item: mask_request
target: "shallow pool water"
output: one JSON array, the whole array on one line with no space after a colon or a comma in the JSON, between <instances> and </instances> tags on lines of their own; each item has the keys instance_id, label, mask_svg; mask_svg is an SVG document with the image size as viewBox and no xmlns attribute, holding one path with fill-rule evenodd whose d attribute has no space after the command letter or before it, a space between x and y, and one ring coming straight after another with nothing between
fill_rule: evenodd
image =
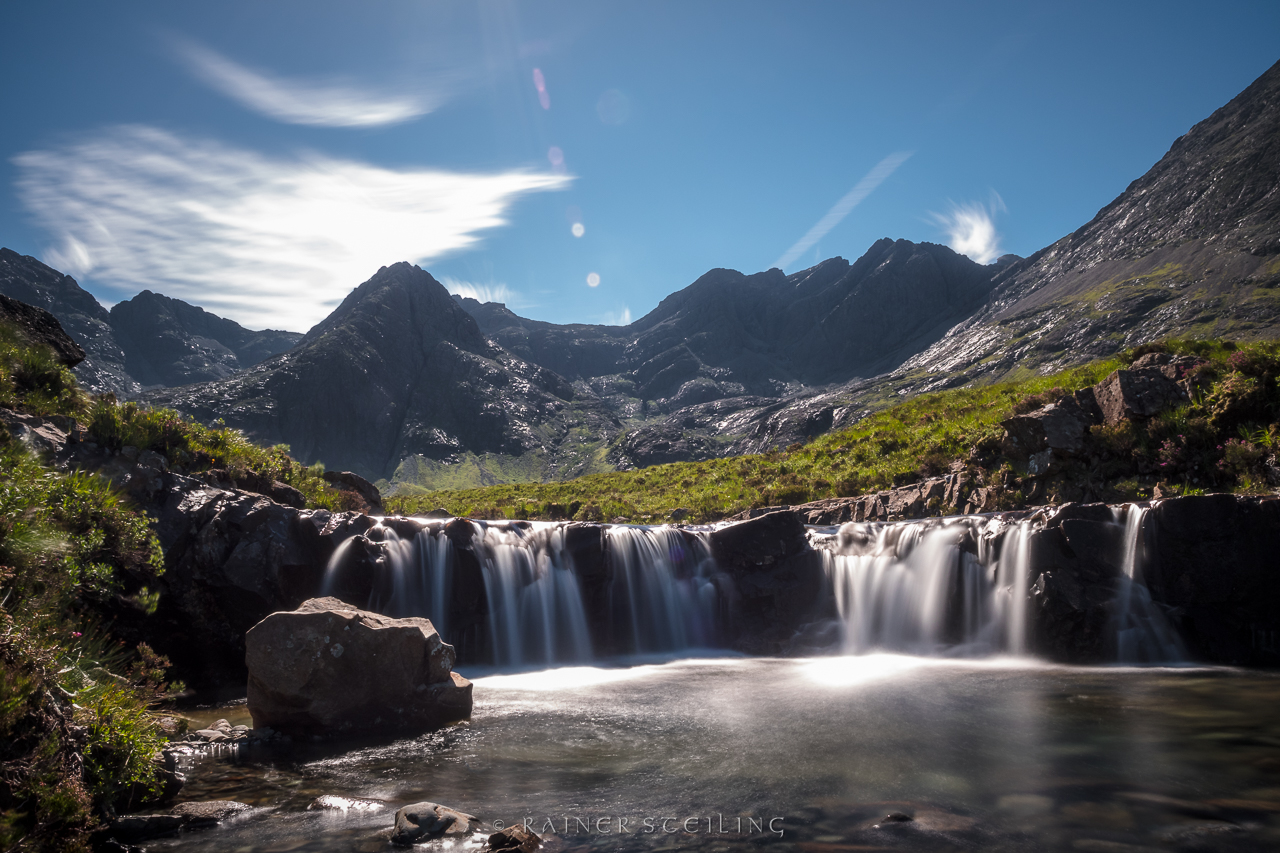
<instances>
[{"instance_id":1,"label":"shallow pool water","mask_svg":"<svg viewBox=\"0 0 1280 853\"><path fill-rule=\"evenodd\" d=\"M427 799L504 824L526 822L556 849L628 850L731 849L749 846L816 851L871 850L1280 850L1280 676L1232 669L1068 668L1015 660L958 661L890 655L795 660L724 658L616 668L582 667L476 678L473 720L428 735L386 743L297 743L193 758L183 800L236 799L259 808L229 825L147 844L148 850L285 851L382 850L387 843L372 838L399 805ZM309 811L306 806L320 794L381 800L384 810Z\"/></svg>"}]
</instances>

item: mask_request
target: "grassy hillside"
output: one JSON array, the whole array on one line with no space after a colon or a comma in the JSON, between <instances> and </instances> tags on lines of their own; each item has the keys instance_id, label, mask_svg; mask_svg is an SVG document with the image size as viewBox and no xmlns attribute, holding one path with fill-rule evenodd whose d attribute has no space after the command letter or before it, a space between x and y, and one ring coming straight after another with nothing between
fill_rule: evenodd
<instances>
[{"instance_id":1,"label":"grassy hillside","mask_svg":"<svg viewBox=\"0 0 1280 853\"><path fill-rule=\"evenodd\" d=\"M998 483L1007 489L1006 503L1012 507L1034 499L1130 499L1148 496L1156 481L1186 492L1212 488L1265 489L1262 466L1277 439L1280 398L1275 386L1280 363L1276 344L1170 341L1130 350L1120 357L1045 376L921 395L864 417L852 428L820 437L808 444L761 455L664 465L636 471L599 474L561 483L496 485L486 488L441 490L393 499L388 509L411 514L441 507L455 514L486 518L568 518L603 521L623 516L634 522L665 521L682 508L690 521L713 521L753 507L803 503L824 498L864 494L941 474L958 461L976 483ZM1201 390L1194 401L1143 424L1093 428L1087 453L1048 482L1034 483L1001 448L1001 421L1095 383L1144 353L1163 350L1205 358L1195 377Z\"/></svg>"},{"instance_id":2,"label":"grassy hillside","mask_svg":"<svg viewBox=\"0 0 1280 853\"><path fill-rule=\"evenodd\" d=\"M164 558L148 519L95 474L50 467L0 426L0 850L83 850L106 814L144 798L158 786L157 759L173 722L155 711L158 703L182 687L165 683L166 662L144 645L130 648L113 633L113 625L145 619L156 611L159 595L154 586L164 569ZM322 468L300 466L283 447L257 448L236 431L199 425L171 411L144 409L108 396L90 399L47 347L29 345L12 329L0 323L0 407L49 418L109 451L129 445L165 453L174 469L191 473L218 467L232 476L285 481L301 491L311 504L340 508L344 498L321 480Z\"/></svg>"}]
</instances>

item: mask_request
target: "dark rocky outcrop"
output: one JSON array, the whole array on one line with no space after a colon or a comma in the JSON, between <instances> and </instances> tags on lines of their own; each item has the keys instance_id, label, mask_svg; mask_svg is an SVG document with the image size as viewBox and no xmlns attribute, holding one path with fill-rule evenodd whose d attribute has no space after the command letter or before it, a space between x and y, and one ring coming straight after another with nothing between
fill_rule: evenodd
<instances>
[{"instance_id":1,"label":"dark rocky outcrop","mask_svg":"<svg viewBox=\"0 0 1280 853\"><path fill-rule=\"evenodd\" d=\"M31 344L48 346L53 351L61 363L68 367L74 367L85 359L86 355L83 349L67 335L54 315L43 309L0 294L0 322L8 323L15 328L21 337Z\"/></svg>"},{"instance_id":2,"label":"dark rocky outcrop","mask_svg":"<svg viewBox=\"0 0 1280 853\"><path fill-rule=\"evenodd\" d=\"M325 481L342 491L353 492L361 504L360 511L372 514L380 514L384 511L381 494L374 486L365 479L352 472L346 471L327 471L323 474Z\"/></svg>"},{"instance_id":3,"label":"dark rocky outcrop","mask_svg":"<svg viewBox=\"0 0 1280 853\"><path fill-rule=\"evenodd\" d=\"M1125 420L1141 421L1170 408L1180 405L1188 400L1187 392L1157 367L1142 368L1116 371L1092 388L1106 424L1115 424Z\"/></svg>"},{"instance_id":4,"label":"dark rocky outcrop","mask_svg":"<svg viewBox=\"0 0 1280 853\"><path fill-rule=\"evenodd\" d=\"M74 371L81 385L91 392L111 392L127 396L137 392L140 385L129 375L125 365L125 355L114 335L110 314L70 276L65 275L28 256L23 256L6 248L0 248L0 294L43 309L56 317L62 328L86 353L85 359L76 366Z\"/></svg>"},{"instance_id":5,"label":"dark rocky outcrop","mask_svg":"<svg viewBox=\"0 0 1280 853\"><path fill-rule=\"evenodd\" d=\"M831 603L824 594L824 578L820 555L810 547L801 516L791 511L776 511L719 528L711 534L711 548L718 565L733 581L735 616L729 644L737 650L755 654L776 654L783 650L799 627L823 615L830 615Z\"/></svg>"},{"instance_id":6,"label":"dark rocky outcrop","mask_svg":"<svg viewBox=\"0 0 1280 853\"><path fill-rule=\"evenodd\" d=\"M1169 609L1192 658L1229 664L1280 667L1280 562L1280 498L1262 499L1231 495L1211 495L1180 498L1157 503L1144 520L1145 578L1153 599Z\"/></svg>"},{"instance_id":7,"label":"dark rocky outcrop","mask_svg":"<svg viewBox=\"0 0 1280 853\"><path fill-rule=\"evenodd\" d=\"M395 619L359 609L334 598L311 599L293 611L272 613L248 631L246 638L246 663L248 670L248 706L255 725L287 733L324 734L419 731L471 716L471 683L453 671L454 648L444 642L428 620L420 618Z\"/></svg>"},{"instance_id":8,"label":"dark rocky outcrop","mask_svg":"<svg viewBox=\"0 0 1280 853\"><path fill-rule=\"evenodd\" d=\"M1006 430L1011 452L1013 456L1031 457L1048 450L1064 455L1075 455L1083 450L1086 436L1090 428L1096 422L1085 409L1081 407L1073 396L1067 396L1056 402L1024 415L1017 415L1001 423Z\"/></svg>"}]
</instances>

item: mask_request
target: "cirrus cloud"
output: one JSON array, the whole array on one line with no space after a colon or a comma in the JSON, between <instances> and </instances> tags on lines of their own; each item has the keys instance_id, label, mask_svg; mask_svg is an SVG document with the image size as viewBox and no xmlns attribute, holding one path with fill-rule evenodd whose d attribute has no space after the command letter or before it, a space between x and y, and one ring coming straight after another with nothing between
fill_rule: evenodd
<instances>
[{"instance_id":1,"label":"cirrus cloud","mask_svg":"<svg viewBox=\"0 0 1280 853\"><path fill-rule=\"evenodd\" d=\"M1000 238L995 226L995 215L999 212L1008 212L1001 198L994 190L989 204L975 203L960 205L953 203L948 214L932 214L932 220L946 232L949 246L955 251L980 264L989 264L1000 256Z\"/></svg>"},{"instance_id":2,"label":"cirrus cloud","mask_svg":"<svg viewBox=\"0 0 1280 853\"><path fill-rule=\"evenodd\" d=\"M520 194L566 188L570 177L520 170L489 174L457 173L423 169L392 169L322 156L271 157L207 140L191 139L143 125L110 128L78 143L16 155L19 197L57 241L43 258L52 266L130 295L145 287L196 304L248 326L305 330L328 314L351 290L381 266L402 260L423 263L477 244L478 232L506 224L505 213Z\"/></svg>"},{"instance_id":3,"label":"cirrus cloud","mask_svg":"<svg viewBox=\"0 0 1280 853\"><path fill-rule=\"evenodd\" d=\"M281 122L303 125L331 127L367 127L397 124L431 112L446 100L446 90L438 83L431 89L412 96L379 93L342 83L323 83L312 80L282 77L248 68L210 49L184 39L175 39L174 43L178 56L194 74L213 88L248 108Z\"/></svg>"},{"instance_id":4,"label":"cirrus cloud","mask_svg":"<svg viewBox=\"0 0 1280 853\"><path fill-rule=\"evenodd\" d=\"M449 276L442 276L437 279L450 294L473 299L482 303L501 303L509 306L516 305L521 301L518 293L510 289L505 283L489 284L482 284L460 280Z\"/></svg>"}]
</instances>

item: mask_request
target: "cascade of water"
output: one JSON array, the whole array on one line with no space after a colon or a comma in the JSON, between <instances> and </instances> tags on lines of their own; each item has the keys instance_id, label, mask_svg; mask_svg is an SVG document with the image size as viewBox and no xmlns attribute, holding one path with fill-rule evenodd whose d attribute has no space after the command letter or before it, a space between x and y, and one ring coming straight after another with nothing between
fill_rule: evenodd
<instances>
[{"instance_id":1,"label":"cascade of water","mask_svg":"<svg viewBox=\"0 0 1280 853\"><path fill-rule=\"evenodd\" d=\"M1016 523L1005 535L1005 542L997 561L996 578L996 596L997 623L1004 626L1004 647L1010 654L1021 655L1027 651L1027 596L1031 565L1030 545L1033 532L1032 524L1027 521Z\"/></svg>"},{"instance_id":2,"label":"cascade of water","mask_svg":"<svg viewBox=\"0 0 1280 853\"><path fill-rule=\"evenodd\" d=\"M846 524L839 534L845 554L823 548L824 562L844 628L845 651L855 654L880 649L927 654L980 654L1002 651L1018 654L1026 651L1026 604L1030 527L1025 521L1007 527L994 520L966 517L941 520L890 524Z\"/></svg>"},{"instance_id":3,"label":"cascade of water","mask_svg":"<svg viewBox=\"0 0 1280 853\"><path fill-rule=\"evenodd\" d=\"M1115 510L1117 524L1123 512L1124 530L1123 575L1118 581L1115 609L1115 633L1117 644L1117 660L1122 663L1178 663L1186 660L1186 652L1176 631L1169 622L1161 608L1152 600L1142 573L1143 549L1143 522L1148 512L1147 508L1132 504L1122 509Z\"/></svg>"},{"instance_id":4,"label":"cascade of water","mask_svg":"<svg viewBox=\"0 0 1280 853\"><path fill-rule=\"evenodd\" d=\"M600 655L652 654L722 645L737 607L733 582L715 566L707 530L615 525L606 527L580 571L566 542L567 526L555 523L491 523L479 521L420 527L380 524L340 544L327 568L321 593L368 597L368 607L392 616L428 616L448 643L466 642L472 651L501 666L586 662ZM962 517L889 523L849 523L835 534L813 530L810 539L820 554L841 624L845 653L888 650L930 655L1027 654L1032 545L1039 521ZM1167 662L1185 659L1179 637L1142 582L1142 522L1147 510L1133 506L1116 511L1116 524L1124 524L1122 574L1117 580L1114 623L1118 661ZM342 575L361 539L359 571ZM453 637L451 613L459 624Z\"/></svg>"},{"instance_id":5,"label":"cascade of water","mask_svg":"<svg viewBox=\"0 0 1280 853\"><path fill-rule=\"evenodd\" d=\"M383 543L383 551L387 555L388 575L372 588L369 606L378 612L397 617L425 616L443 636L448 636L450 595L452 591L453 551L446 537L425 529L405 539L390 528L378 526L367 532L366 537Z\"/></svg>"},{"instance_id":6,"label":"cascade of water","mask_svg":"<svg viewBox=\"0 0 1280 853\"><path fill-rule=\"evenodd\" d=\"M335 595L341 569L346 562L349 554L356 540L354 536L341 542L330 557L327 563L318 594L322 597Z\"/></svg>"},{"instance_id":7,"label":"cascade of water","mask_svg":"<svg viewBox=\"0 0 1280 853\"><path fill-rule=\"evenodd\" d=\"M489 605L489 626L496 664L519 665L534 663L583 662L593 659L593 650L578 580L573 570L572 557L563 547L563 529L553 524L534 524L530 528L482 525L473 542L480 558Z\"/></svg>"},{"instance_id":8,"label":"cascade of water","mask_svg":"<svg viewBox=\"0 0 1280 853\"><path fill-rule=\"evenodd\" d=\"M719 596L714 580L715 568L705 534L687 535L682 531L666 527L613 526L607 530L614 577L609 592L610 615L616 631L614 641L619 648L634 653L659 652L714 645L717 636L716 625Z\"/></svg>"}]
</instances>

